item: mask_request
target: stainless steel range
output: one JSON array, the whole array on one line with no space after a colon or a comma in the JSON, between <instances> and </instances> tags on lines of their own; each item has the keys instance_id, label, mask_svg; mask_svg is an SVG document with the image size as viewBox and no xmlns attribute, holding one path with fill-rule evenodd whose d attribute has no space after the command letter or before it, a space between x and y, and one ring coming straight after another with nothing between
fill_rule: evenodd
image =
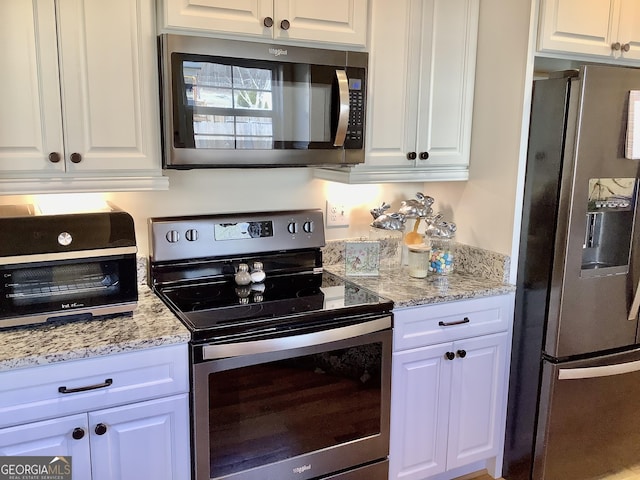
<instances>
[{"instance_id":1,"label":"stainless steel range","mask_svg":"<svg viewBox=\"0 0 640 480\"><path fill-rule=\"evenodd\" d=\"M160 218L149 219L150 243L149 284L191 331L192 443L195 480L211 479L276 480L298 479L383 480L388 479L389 409L390 394L392 302L323 270L321 248L325 243L322 212L318 210Z\"/></svg>"}]
</instances>

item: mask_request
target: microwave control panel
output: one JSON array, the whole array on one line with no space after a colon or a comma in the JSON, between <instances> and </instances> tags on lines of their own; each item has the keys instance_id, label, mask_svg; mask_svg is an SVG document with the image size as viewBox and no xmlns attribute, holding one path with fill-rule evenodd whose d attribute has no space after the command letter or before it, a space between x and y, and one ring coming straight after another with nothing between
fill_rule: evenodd
<instances>
[{"instance_id":1,"label":"microwave control panel","mask_svg":"<svg viewBox=\"0 0 640 480\"><path fill-rule=\"evenodd\" d=\"M349 123L345 141L345 148L358 149L363 148L364 134L364 118L365 113L364 106L364 78L355 78L349 77L349 102L350 106Z\"/></svg>"}]
</instances>

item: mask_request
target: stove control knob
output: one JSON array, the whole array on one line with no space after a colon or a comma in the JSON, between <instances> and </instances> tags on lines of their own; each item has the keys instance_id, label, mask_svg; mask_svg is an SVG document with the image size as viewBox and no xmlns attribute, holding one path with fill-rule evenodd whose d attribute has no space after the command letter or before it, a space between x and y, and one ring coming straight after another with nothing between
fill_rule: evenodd
<instances>
[{"instance_id":1,"label":"stove control knob","mask_svg":"<svg viewBox=\"0 0 640 480\"><path fill-rule=\"evenodd\" d=\"M185 232L185 237L187 241L196 241L198 238L198 231L194 229L190 229Z\"/></svg>"},{"instance_id":2,"label":"stove control knob","mask_svg":"<svg viewBox=\"0 0 640 480\"><path fill-rule=\"evenodd\" d=\"M290 222L288 225L287 230L288 228L289 233L294 234L298 233L298 224L295 222Z\"/></svg>"},{"instance_id":3,"label":"stove control knob","mask_svg":"<svg viewBox=\"0 0 640 480\"><path fill-rule=\"evenodd\" d=\"M166 235L166 238L169 243L175 243L179 241L179 237L180 237L178 232L174 230L170 230Z\"/></svg>"},{"instance_id":4,"label":"stove control knob","mask_svg":"<svg viewBox=\"0 0 640 480\"><path fill-rule=\"evenodd\" d=\"M310 221L306 221L303 225L303 228L304 232L309 233L313 233L314 229L314 225L313 221L309 220Z\"/></svg>"}]
</instances>

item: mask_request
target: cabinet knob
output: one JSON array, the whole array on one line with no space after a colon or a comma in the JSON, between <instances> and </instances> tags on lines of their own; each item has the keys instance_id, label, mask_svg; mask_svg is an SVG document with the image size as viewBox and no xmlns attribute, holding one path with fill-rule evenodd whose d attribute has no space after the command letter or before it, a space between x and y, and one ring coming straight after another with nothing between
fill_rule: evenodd
<instances>
[{"instance_id":1,"label":"cabinet knob","mask_svg":"<svg viewBox=\"0 0 640 480\"><path fill-rule=\"evenodd\" d=\"M78 427L74 429L72 433L72 438L76 440L79 440L83 438L85 434L85 431L81 428Z\"/></svg>"},{"instance_id":2,"label":"cabinet knob","mask_svg":"<svg viewBox=\"0 0 640 480\"><path fill-rule=\"evenodd\" d=\"M290 23L287 19L283 19L280 24L280 28L283 30L288 30L290 27Z\"/></svg>"},{"instance_id":3,"label":"cabinet knob","mask_svg":"<svg viewBox=\"0 0 640 480\"><path fill-rule=\"evenodd\" d=\"M427 160L429 157L429 153L427 152L420 152L419 154L419 158L422 160Z\"/></svg>"},{"instance_id":4,"label":"cabinet knob","mask_svg":"<svg viewBox=\"0 0 640 480\"><path fill-rule=\"evenodd\" d=\"M465 358L467 353L466 351L461 349L462 350L457 350L457 353L458 357L463 358Z\"/></svg>"},{"instance_id":5,"label":"cabinet knob","mask_svg":"<svg viewBox=\"0 0 640 480\"><path fill-rule=\"evenodd\" d=\"M263 25L268 28L272 27L274 23L273 18L271 17L265 17L263 21Z\"/></svg>"},{"instance_id":6,"label":"cabinet knob","mask_svg":"<svg viewBox=\"0 0 640 480\"><path fill-rule=\"evenodd\" d=\"M51 152L48 156L48 160L52 163L58 163L61 159L61 157L59 153L57 152Z\"/></svg>"},{"instance_id":7,"label":"cabinet knob","mask_svg":"<svg viewBox=\"0 0 640 480\"><path fill-rule=\"evenodd\" d=\"M630 49L630 43L624 43L626 44L622 45L622 49L624 52L628 52Z\"/></svg>"},{"instance_id":8,"label":"cabinet knob","mask_svg":"<svg viewBox=\"0 0 640 480\"><path fill-rule=\"evenodd\" d=\"M82 157L80 153L75 152L70 155L70 160L74 163L79 163L82 161Z\"/></svg>"},{"instance_id":9,"label":"cabinet knob","mask_svg":"<svg viewBox=\"0 0 640 480\"><path fill-rule=\"evenodd\" d=\"M105 424L101 423L98 423L95 428L95 432L97 435L101 435L105 434L107 430L107 426Z\"/></svg>"},{"instance_id":10,"label":"cabinet knob","mask_svg":"<svg viewBox=\"0 0 640 480\"><path fill-rule=\"evenodd\" d=\"M416 152L408 152L406 156L408 160L414 160L418 157L417 156Z\"/></svg>"},{"instance_id":11,"label":"cabinet knob","mask_svg":"<svg viewBox=\"0 0 640 480\"><path fill-rule=\"evenodd\" d=\"M455 353L453 352L446 352L445 354L445 358L448 360L454 360L455 358Z\"/></svg>"},{"instance_id":12,"label":"cabinet knob","mask_svg":"<svg viewBox=\"0 0 640 480\"><path fill-rule=\"evenodd\" d=\"M619 51L620 50L622 46L621 46L620 42L616 42L611 45L611 49L615 51Z\"/></svg>"}]
</instances>

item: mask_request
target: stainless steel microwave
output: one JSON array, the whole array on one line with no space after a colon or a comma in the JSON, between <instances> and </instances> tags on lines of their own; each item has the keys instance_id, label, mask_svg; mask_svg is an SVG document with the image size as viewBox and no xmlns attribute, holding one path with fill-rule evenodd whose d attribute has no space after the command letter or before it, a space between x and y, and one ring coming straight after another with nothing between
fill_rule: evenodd
<instances>
[{"instance_id":1,"label":"stainless steel microwave","mask_svg":"<svg viewBox=\"0 0 640 480\"><path fill-rule=\"evenodd\" d=\"M159 36L163 143L163 164L165 168L252 167L350 165L364 162L367 53L288 46L181 35L163 34Z\"/></svg>"}]
</instances>

